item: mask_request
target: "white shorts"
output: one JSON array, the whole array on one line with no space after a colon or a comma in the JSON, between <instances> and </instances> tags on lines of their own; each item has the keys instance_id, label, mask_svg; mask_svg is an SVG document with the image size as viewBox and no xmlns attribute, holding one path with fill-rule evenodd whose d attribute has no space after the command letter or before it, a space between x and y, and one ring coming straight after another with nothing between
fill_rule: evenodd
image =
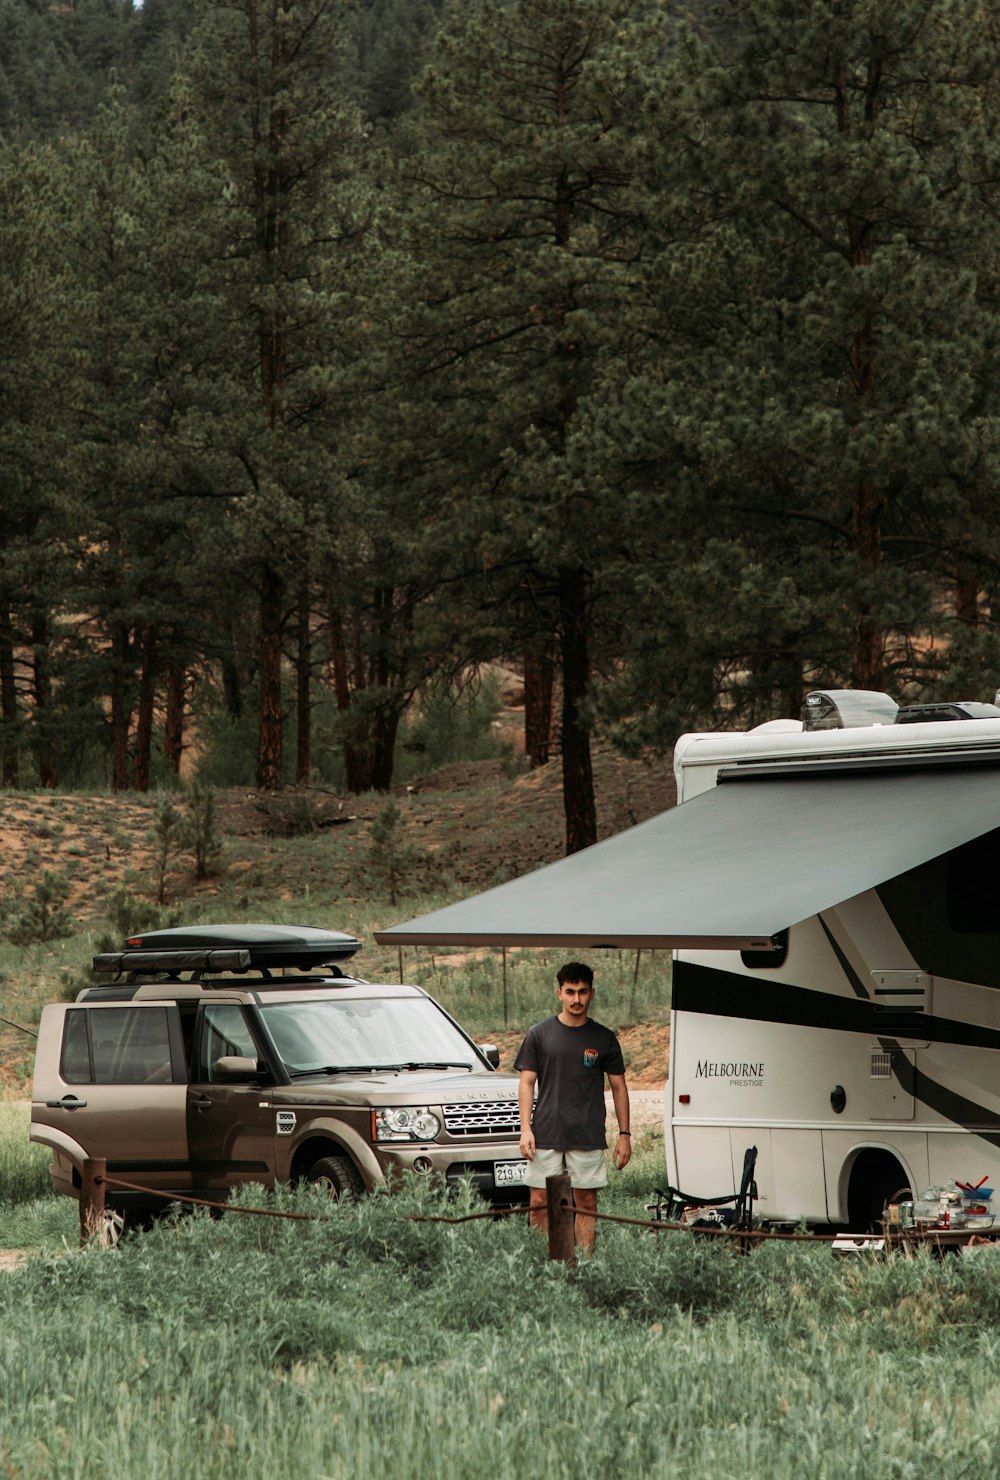
<instances>
[{"instance_id":1,"label":"white shorts","mask_svg":"<svg viewBox=\"0 0 1000 1480\"><path fill-rule=\"evenodd\" d=\"M572 1187L582 1190L593 1190L608 1186L607 1162L605 1149L587 1150L557 1150L536 1148L533 1160L529 1161L526 1181L529 1187L544 1188L547 1177L569 1172Z\"/></svg>"}]
</instances>

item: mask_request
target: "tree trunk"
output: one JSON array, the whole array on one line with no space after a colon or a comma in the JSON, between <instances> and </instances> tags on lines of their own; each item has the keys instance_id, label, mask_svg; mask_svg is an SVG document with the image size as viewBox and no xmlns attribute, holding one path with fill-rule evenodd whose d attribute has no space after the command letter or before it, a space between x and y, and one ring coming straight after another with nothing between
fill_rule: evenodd
<instances>
[{"instance_id":1,"label":"tree trunk","mask_svg":"<svg viewBox=\"0 0 1000 1480\"><path fill-rule=\"evenodd\" d=\"M260 684L258 750L256 780L261 790L278 790L282 783L281 637L282 633L283 580L272 566L264 566L260 605Z\"/></svg>"},{"instance_id":2,"label":"tree trunk","mask_svg":"<svg viewBox=\"0 0 1000 1480\"><path fill-rule=\"evenodd\" d=\"M562 767L567 856L597 842L597 828L589 729L583 710L589 678L589 647L586 573L579 569L562 568L559 572L560 640L563 698L562 709Z\"/></svg>"},{"instance_id":3,"label":"tree trunk","mask_svg":"<svg viewBox=\"0 0 1000 1480\"><path fill-rule=\"evenodd\" d=\"M342 751L347 789L353 794L359 794L372 788L366 753L355 743L351 725L352 695L349 662L342 619L332 601L329 614L330 628L331 662L335 696L342 723Z\"/></svg>"},{"instance_id":4,"label":"tree trunk","mask_svg":"<svg viewBox=\"0 0 1000 1480\"><path fill-rule=\"evenodd\" d=\"M33 696L35 711L35 736L34 747L40 785L53 788L57 785L57 768L52 754L48 728L48 714L51 697L51 683L48 672L48 620L45 612L37 611L33 614L31 623Z\"/></svg>"},{"instance_id":5,"label":"tree trunk","mask_svg":"<svg viewBox=\"0 0 1000 1480\"><path fill-rule=\"evenodd\" d=\"M959 563L955 583L955 597L956 617L961 624L967 627L976 627L980 624L979 591L978 581L975 571L964 560Z\"/></svg>"},{"instance_id":6,"label":"tree trunk","mask_svg":"<svg viewBox=\"0 0 1000 1480\"><path fill-rule=\"evenodd\" d=\"M128 743L131 708L128 698L129 644L129 631L122 622L113 622L111 634L111 672L110 715L112 742L112 769L111 784L114 791L127 790L129 783Z\"/></svg>"},{"instance_id":7,"label":"tree trunk","mask_svg":"<svg viewBox=\"0 0 1000 1480\"><path fill-rule=\"evenodd\" d=\"M551 752L553 725L553 689L554 667L551 645L547 642L525 650L524 656L524 734L525 752L532 770L549 762Z\"/></svg>"},{"instance_id":8,"label":"tree trunk","mask_svg":"<svg viewBox=\"0 0 1000 1480\"><path fill-rule=\"evenodd\" d=\"M183 752L186 673L183 664L171 661L168 666L166 676L166 709L164 735L164 750L168 765L174 774L179 776Z\"/></svg>"},{"instance_id":9,"label":"tree trunk","mask_svg":"<svg viewBox=\"0 0 1000 1480\"><path fill-rule=\"evenodd\" d=\"M9 606L5 605L0 613L0 717L3 726L0 753L2 757L2 783L4 787L17 787L19 780L18 753L18 710L15 680L12 616Z\"/></svg>"},{"instance_id":10,"label":"tree trunk","mask_svg":"<svg viewBox=\"0 0 1000 1480\"><path fill-rule=\"evenodd\" d=\"M296 712L297 720L295 780L300 785L308 784L311 772L311 647L309 591L304 585L299 594L297 621L296 688Z\"/></svg>"},{"instance_id":11,"label":"tree trunk","mask_svg":"<svg viewBox=\"0 0 1000 1480\"><path fill-rule=\"evenodd\" d=\"M141 665L137 714L135 752L133 763L133 786L136 791L147 792L150 785L151 757L155 693L155 632L152 624L147 624L143 632Z\"/></svg>"},{"instance_id":12,"label":"tree trunk","mask_svg":"<svg viewBox=\"0 0 1000 1480\"><path fill-rule=\"evenodd\" d=\"M400 716L396 710L380 706L375 721L371 747L371 789L382 792L388 792L391 786L394 763L394 752Z\"/></svg>"}]
</instances>

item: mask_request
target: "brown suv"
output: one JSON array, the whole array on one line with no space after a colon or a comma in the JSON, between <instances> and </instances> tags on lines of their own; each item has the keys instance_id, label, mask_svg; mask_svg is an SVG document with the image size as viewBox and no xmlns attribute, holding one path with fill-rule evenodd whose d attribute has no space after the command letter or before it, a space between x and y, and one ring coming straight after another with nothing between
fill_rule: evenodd
<instances>
[{"instance_id":1,"label":"brown suv","mask_svg":"<svg viewBox=\"0 0 1000 1480\"><path fill-rule=\"evenodd\" d=\"M94 970L113 980L81 991L74 1003L50 1005L42 1013L33 1083L31 1139L53 1148L52 1178L57 1190L79 1196L81 1163L88 1157L106 1157L108 1174L147 1189L220 1201L242 1183L323 1182L338 1194L355 1197L409 1171L455 1180L467 1178L493 1203L524 1199L525 1164L520 1155L516 1076L498 1073L496 1047L475 1044L435 1001L415 986L373 985L344 973L339 964L360 949L354 936L306 927L239 925L176 928L132 937L122 952L95 957ZM114 1208L142 1213L165 1207L164 1198L111 1187L107 1198Z\"/></svg>"}]
</instances>

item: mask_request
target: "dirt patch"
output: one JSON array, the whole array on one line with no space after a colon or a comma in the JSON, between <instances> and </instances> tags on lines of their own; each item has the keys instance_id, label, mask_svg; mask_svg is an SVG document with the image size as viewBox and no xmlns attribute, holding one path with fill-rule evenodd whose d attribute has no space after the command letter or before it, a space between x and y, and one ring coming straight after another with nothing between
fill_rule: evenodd
<instances>
[{"instance_id":1,"label":"dirt patch","mask_svg":"<svg viewBox=\"0 0 1000 1480\"><path fill-rule=\"evenodd\" d=\"M0 1272L9 1272L14 1270L28 1258L30 1251L24 1250L0 1250Z\"/></svg>"},{"instance_id":2,"label":"dirt patch","mask_svg":"<svg viewBox=\"0 0 1000 1480\"><path fill-rule=\"evenodd\" d=\"M397 790L404 831L425 864L417 870L422 884L467 892L510 879L562 857L566 848L561 769L558 757L545 766L510 777L510 764L495 760L450 765ZM104 917L108 893L123 882L138 896L156 898L155 828L156 796L7 792L0 821L0 889L8 900L33 889L33 884L48 869L65 879L70 887L66 906L82 926ZM331 880L340 874L345 897L355 892L371 824L385 805L384 796L349 797L318 787L289 787L272 794L245 788L222 789L215 797L216 826L229 841L226 869L231 876L249 866L240 856L239 840L337 835L349 845L323 863ZM593 753L599 839L617 833L673 805L677 797L668 759L628 760L601 746ZM189 859L173 858L167 891L171 902L215 889L212 882L196 885Z\"/></svg>"}]
</instances>

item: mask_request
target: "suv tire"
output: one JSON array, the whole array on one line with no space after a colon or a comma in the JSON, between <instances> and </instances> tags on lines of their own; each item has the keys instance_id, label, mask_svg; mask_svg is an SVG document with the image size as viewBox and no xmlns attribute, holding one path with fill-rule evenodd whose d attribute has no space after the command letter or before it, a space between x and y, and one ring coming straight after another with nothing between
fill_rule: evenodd
<instances>
[{"instance_id":1,"label":"suv tire","mask_svg":"<svg viewBox=\"0 0 1000 1480\"><path fill-rule=\"evenodd\" d=\"M309 1182L325 1187L332 1198L353 1203L358 1202L365 1192L363 1179L352 1161L344 1156L332 1155L321 1158L313 1164L308 1175Z\"/></svg>"}]
</instances>

